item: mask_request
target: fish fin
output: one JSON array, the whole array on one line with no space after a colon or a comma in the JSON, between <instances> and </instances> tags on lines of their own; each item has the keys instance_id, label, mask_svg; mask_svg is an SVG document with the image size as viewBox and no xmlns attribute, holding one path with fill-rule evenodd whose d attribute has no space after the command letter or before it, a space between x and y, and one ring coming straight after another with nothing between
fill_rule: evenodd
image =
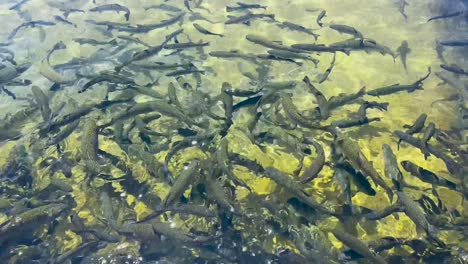
<instances>
[{"instance_id":1,"label":"fish fin","mask_svg":"<svg viewBox=\"0 0 468 264\"><path fill-rule=\"evenodd\" d=\"M398 83L390 85L391 86L396 86L400 84L401 83Z\"/></svg>"}]
</instances>

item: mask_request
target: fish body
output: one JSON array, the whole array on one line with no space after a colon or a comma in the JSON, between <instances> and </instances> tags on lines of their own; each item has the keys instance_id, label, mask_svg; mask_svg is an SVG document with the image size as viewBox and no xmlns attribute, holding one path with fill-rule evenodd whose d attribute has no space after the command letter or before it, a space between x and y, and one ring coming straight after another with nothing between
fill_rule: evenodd
<instances>
[{"instance_id":1,"label":"fish body","mask_svg":"<svg viewBox=\"0 0 468 264\"><path fill-rule=\"evenodd\" d=\"M92 12L100 12L98 13L109 11L114 11L118 13L120 12L124 12L125 14L124 16L128 22L130 15L130 10L126 7L122 5L118 4L106 4L104 5L98 6L90 9L89 11Z\"/></svg>"},{"instance_id":2,"label":"fish body","mask_svg":"<svg viewBox=\"0 0 468 264\"><path fill-rule=\"evenodd\" d=\"M228 21L225 22L225 24L241 24L250 25L250 21L254 19L263 18L270 18L271 20L275 20L275 15L273 14L256 14L251 13L238 17L230 16L228 20Z\"/></svg>"},{"instance_id":3,"label":"fish body","mask_svg":"<svg viewBox=\"0 0 468 264\"><path fill-rule=\"evenodd\" d=\"M146 11L149 10L154 9L158 9L171 12L181 12L183 11L179 8L171 5L165 4L164 3L162 4L149 6L144 8Z\"/></svg>"},{"instance_id":4,"label":"fish body","mask_svg":"<svg viewBox=\"0 0 468 264\"><path fill-rule=\"evenodd\" d=\"M367 245L365 244L360 240L354 236L338 229L333 229L335 230L331 230L331 231L335 237L348 247L354 251L358 253L364 257L370 260L372 263L385 264L387 263L381 256L371 251Z\"/></svg>"},{"instance_id":5,"label":"fish body","mask_svg":"<svg viewBox=\"0 0 468 264\"><path fill-rule=\"evenodd\" d=\"M384 163L384 172L387 178L391 179L394 184L395 185L397 190L400 190L400 187L404 187L399 185L404 182L403 181L403 176L400 170L399 169L397 159L390 146L386 144L382 144L382 148Z\"/></svg>"},{"instance_id":6,"label":"fish body","mask_svg":"<svg viewBox=\"0 0 468 264\"><path fill-rule=\"evenodd\" d=\"M174 204L191 184L194 184L197 174L196 170L198 169L199 165L199 161L194 160L189 164L187 168L182 171L179 176L175 179L174 183L165 199L163 200L162 205L166 207L166 206L170 206Z\"/></svg>"},{"instance_id":7,"label":"fish body","mask_svg":"<svg viewBox=\"0 0 468 264\"><path fill-rule=\"evenodd\" d=\"M397 48L397 54L399 55L402 62L403 68L404 66L405 71L407 71L407 66L406 59L407 61L407 56L411 51L412 50L408 47L408 43L406 40L401 43L400 47Z\"/></svg>"},{"instance_id":8,"label":"fish body","mask_svg":"<svg viewBox=\"0 0 468 264\"><path fill-rule=\"evenodd\" d=\"M202 27L202 26L197 23L193 23L193 25L197 31L198 31L203 34L210 35L218 36L220 37L224 37L224 35L216 33L211 32L208 30Z\"/></svg>"},{"instance_id":9,"label":"fish body","mask_svg":"<svg viewBox=\"0 0 468 264\"><path fill-rule=\"evenodd\" d=\"M351 94L342 94L335 96L330 97L328 100L328 106L330 110L334 109L347 104L351 103L355 101L366 94L366 90L363 86L357 93Z\"/></svg>"},{"instance_id":10,"label":"fish body","mask_svg":"<svg viewBox=\"0 0 468 264\"><path fill-rule=\"evenodd\" d=\"M461 68L457 65L453 64L449 65L445 64L441 64L440 67L445 70L456 74L464 75L468 76L468 71L465 70Z\"/></svg>"},{"instance_id":11,"label":"fish body","mask_svg":"<svg viewBox=\"0 0 468 264\"><path fill-rule=\"evenodd\" d=\"M432 17L427 20L427 22L433 21L434 20L445 19L455 17L457 17L464 14L467 11L456 11L454 12L448 13Z\"/></svg>"},{"instance_id":12,"label":"fish body","mask_svg":"<svg viewBox=\"0 0 468 264\"><path fill-rule=\"evenodd\" d=\"M330 112L328 102L323 93L318 90L312 83L308 77L308 76L303 77L303 81L307 86L309 90L309 92L313 94L316 99L318 105L318 109L320 116L322 120L326 120L330 116Z\"/></svg>"},{"instance_id":13,"label":"fish body","mask_svg":"<svg viewBox=\"0 0 468 264\"><path fill-rule=\"evenodd\" d=\"M140 25L139 23L137 26L137 31L140 33L147 33L151 31L156 29L161 28L167 27L180 21L182 21L183 17L185 16L185 12L182 12L177 15L168 19L164 20L158 23L152 24Z\"/></svg>"},{"instance_id":14,"label":"fish body","mask_svg":"<svg viewBox=\"0 0 468 264\"><path fill-rule=\"evenodd\" d=\"M319 62L320 61L316 59L306 55L299 53L285 50L281 50L273 49L272 50L268 50L268 53L274 56L286 59L301 59L311 61L313 62L316 67Z\"/></svg>"},{"instance_id":15,"label":"fish body","mask_svg":"<svg viewBox=\"0 0 468 264\"><path fill-rule=\"evenodd\" d=\"M314 37L315 40L317 40L319 36L319 35L313 32L312 30L305 27L304 26L293 23L291 22L285 21L278 25L280 26L280 27L289 29L289 30L301 32L308 34Z\"/></svg>"},{"instance_id":16,"label":"fish body","mask_svg":"<svg viewBox=\"0 0 468 264\"><path fill-rule=\"evenodd\" d=\"M320 84L327 80L333 69L335 65L336 53L334 53L332 60L330 63L329 67L326 69L324 73L318 75L316 79L316 82Z\"/></svg>"},{"instance_id":17,"label":"fish body","mask_svg":"<svg viewBox=\"0 0 468 264\"><path fill-rule=\"evenodd\" d=\"M298 50L310 52L330 52L334 53L339 51L344 53L349 54L349 50L344 48L336 47L326 46L322 44L294 44L290 46L292 47L291 48Z\"/></svg>"},{"instance_id":18,"label":"fish body","mask_svg":"<svg viewBox=\"0 0 468 264\"><path fill-rule=\"evenodd\" d=\"M237 2L237 6L226 6L226 11L229 12L244 10L251 9L265 9L268 7L257 4L247 4L239 2Z\"/></svg>"},{"instance_id":19,"label":"fish body","mask_svg":"<svg viewBox=\"0 0 468 264\"><path fill-rule=\"evenodd\" d=\"M461 47L468 46L468 40L448 40L444 41L439 41L440 45L445 46L457 47Z\"/></svg>"},{"instance_id":20,"label":"fish body","mask_svg":"<svg viewBox=\"0 0 468 264\"><path fill-rule=\"evenodd\" d=\"M325 17L326 17L326 11L324 10L322 10L317 17L316 22L321 28L323 25L324 24L320 21Z\"/></svg>"},{"instance_id":21,"label":"fish body","mask_svg":"<svg viewBox=\"0 0 468 264\"><path fill-rule=\"evenodd\" d=\"M301 115L296 107L293 102L291 96L287 95L282 98L281 102L283 109L288 117L294 122L301 126L309 128L323 129L325 128L307 119Z\"/></svg>"},{"instance_id":22,"label":"fish body","mask_svg":"<svg viewBox=\"0 0 468 264\"><path fill-rule=\"evenodd\" d=\"M351 26L338 24L332 24L328 27L343 34L348 34L353 35L353 36L362 40L363 38L363 37L362 33L358 31L358 30Z\"/></svg>"},{"instance_id":23,"label":"fish body","mask_svg":"<svg viewBox=\"0 0 468 264\"><path fill-rule=\"evenodd\" d=\"M266 38L262 36L250 34L249 33L246 37L247 40L251 42L268 48L280 50L284 50L294 52L302 52L302 51L297 49L282 45L277 42L269 40Z\"/></svg>"},{"instance_id":24,"label":"fish body","mask_svg":"<svg viewBox=\"0 0 468 264\"><path fill-rule=\"evenodd\" d=\"M409 4L404 0L399 0L398 7L399 5L399 11L400 13L404 18L406 21L407 19L408 18L406 12L405 14L405 9Z\"/></svg>"},{"instance_id":25,"label":"fish body","mask_svg":"<svg viewBox=\"0 0 468 264\"><path fill-rule=\"evenodd\" d=\"M359 145L355 142L347 138L340 134L335 140L335 146L351 165L354 169L362 172L366 176L371 178L375 184L380 186L386 191L388 196L391 202L393 196L393 192L390 188L381 177L373 165L364 155L360 150Z\"/></svg>"},{"instance_id":26,"label":"fish body","mask_svg":"<svg viewBox=\"0 0 468 264\"><path fill-rule=\"evenodd\" d=\"M300 181L301 183L305 183L309 182L316 177L317 177L318 173L322 170L325 163L325 153L323 148L319 143L314 140L310 138L307 138L306 143L308 143L312 144L315 149L316 153L316 158L312 164L308 167L305 170L301 177Z\"/></svg>"}]
</instances>

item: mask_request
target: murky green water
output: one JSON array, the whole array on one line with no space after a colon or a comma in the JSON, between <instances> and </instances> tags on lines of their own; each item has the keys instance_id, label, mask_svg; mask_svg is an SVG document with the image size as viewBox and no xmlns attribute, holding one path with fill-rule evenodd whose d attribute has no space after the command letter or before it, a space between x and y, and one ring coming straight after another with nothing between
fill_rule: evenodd
<instances>
[{"instance_id":1,"label":"murky green water","mask_svg":"<svg viewBox=\"0 0 468 264\"><path fill-rule=\"evenodd\" d=\"M388 1L263 1L244 3L220 1L168 1L40 0L18 1L5 0L0 3L0 88L1 115L0 132L0 254L4 263L463 263L468 261L466 237L467 211L467 71L466 1Z\"/></svg>"}]
</instances>

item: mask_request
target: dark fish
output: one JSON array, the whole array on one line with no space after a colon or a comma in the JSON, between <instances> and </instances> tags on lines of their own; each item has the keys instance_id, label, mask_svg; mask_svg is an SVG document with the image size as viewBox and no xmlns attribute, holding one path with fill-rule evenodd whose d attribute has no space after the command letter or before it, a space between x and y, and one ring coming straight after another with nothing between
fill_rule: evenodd
<instances>
[{"instance_id":1,"label":"dark fish","mask_svg":"<svg viewBox=\"0 0 468 264\"><path fill-rule=\"evenodd\" d=\"M119 4L106 4L104 5L98 6L93 8L88 11L93 12L99 12L99 13L107 11L114 11L118 13L120 12L124 12L125 14L124 16L128 22L130 14L130 10L126 7Z\"/></svg>"},{"instance_id":2,"label":"dark fish","mask_svg":"<svg viewBox=\"0 0 468 264\"><path fill-rule=\"evenodd\" d=\"M461 68L457 65L453 64L449 65L445 64L441 64L440 67L445 70L453 73L463 75L467 75L468 77L468 71L465 70Z\"/></svg>"},{"instance_id":3,"label":"dark fish","mask_svg":"<svg viewBox=\"0 0 468 264\"><path fill-rule=\"evenodd\" d=\"M278 57L286 59L301 59L311 61L313 62L316 67L319 62L319 60L311 57L307 55L302 54L295 52L284 50L280 50L275 49L271 50L268 50L268 53L276 57Z\"/></svg>"},{"instance_id":4,"label":"dark fish","mask_svg":"<svg viewBox=\"0 0 468 264\"><path fill-rule=\"evenodd\" d=\"M365 119L367 116L367 109L377 109L381 111L387 111L389 103L382 103L370 101L365 101L363 102L362 102L360 107L357 113L357 118L360 119Z\"/></svg>"},{"instance_id":5,"label":"dark fish","mask_svg":"<svg viewBox=\"0 0 468 264\"><path fill-rule=\"evenodd\" d=\"M22 24L16 28L9 34L8 39L9 40L13 39L21 28L25 28L30 27L34 28L40 26L52 26L56 25L56 23L47 21L37 20L39 21L32 21L26 22Z\"/></svg>"},{"instance_id":6,"label":"dark fish","mask_svg":"<svg viewBox=\"0 0 468 264\"><path fill-rule=\"evenodd\" d=\"M326 17L326 11L324 10L322 10L317 17L316 21L319 26L322 27L323 25L324 24L320 21L325 17Z\"/></svg>"},{"instance_id":7,"label":"dark fish","mask_svg":"<svg viewBox=\"0 0 468 264\"><path fill-rule=\"evenodd\" d=\"M302 66L303 64L302 62L298 62L292 59L280 57L281 56L276 56L269 54L261 54L256 56L258 59L267 60L283 61L293 63L299 66Z\"/></svg>"},{"instance_id":8,"label":"dark fish","mask_svg":"<svg viewBox=\"0 0 468 264\"><path fill-rule=\"evenodd\" d=\"M75 38L72 40L82 45L84 44L95 45L93 46L102 45L113 45L117 44L116 40L114 39L110 41L99 41L94 39L82 38Z\"/></svg>"},{"instance_id":9,"label":"dark fish","mask_svg":"<svg viewBox=\"0 0 468 264\"><path fill-rule=\"evenodd\" d=\"M373 263L383 264L387 264L387 262L384 258L370 250L369 247L360 240L354 236L344 231L337 229L332 229L334 230L330 230L336 238L348 247L359 254L366 258Z\"/></svg>"},{"instance_id":10,"label":"dark fish","mask_svg":"<svg viewBox=\"0 0 468 264\"><path fill-rule=\"evenodd\" d=\"M301 177L300 181L301 183L305 183L309 182L315 178L322 169L325 163L325 154L322 146L317 142L311 138L305 138L307 144L312 144L314 147L316 152L316 156L317 156L313 163L308 167L306 168Z\"/></svg>"},{"instance_id":11,"label":"dark fish","mask_svg":"<svg viewBox=\"0 0 468 264\"><path fill-rule=\"evenodd\" d=\"M462 190L460 184L455 183L438 176L434 173L417 165L410 161L402 161L401 164L404 169L412 175L425 182L433 185L446 187L453 190L460 191Z\"/></svg>"},{"instance_id":12,"label":"dark fish","mask_svg":"<svg viewBox=\"0 0 468 264\"><path fill-rule=\"evenodd\" d=\"M158 9L171 12L181 12L183 11L179 8L171 5L165 4L164 3L162 4L149 6L144 8L145 10Z\"/></svg>"},{"instance_id":13,"label":"dark fish","mask_svg":"<svg viewBox=\"0 0 468 264\"><path fill-rule=\"evenodd\" d=\"M406 21L408 18L405 12L405 7L409 5L405 0L399 0L398 6L399 4L399 11L400 13L404 18Z\"/></svg>"},{"instance_id":14,"label":"dark fish","mask_svg":"<svg viewBox=\"0 0 468 264\"><path fill-rule=\"evenodd\" d=\"M241 53L240 51L236 50L233 50L229 51L213 51L208 53L210 56L220 58L228 58L226 59L235 58L240 58L248 60L255 60L256 56L252 54Z\"/></svg>"},{"instance_id":15,"label":"dark fish","mask_svg":"<svg viewBox=\"0 0 468 264\"><path fill-rule=\"evenodd\" d=\"M322 120L326 120L330 116L330 112L328 102L325 96L313 85L307 75L303 78L303 82L308 86L309 92L313 94L316 99L318 105L318 109L320 116Z\"/></svg>"},{"instance_id":16,"label":"dark fish","mask_svg":"<svg viewBox=\"0 0 468 264\"><path fill-rule=\"evenodd\" d=\"M58 22L61 22L66 24L71 25L75 27L77 27L77 25L64 18L63 18L60 16L54 16L54 20Z\"/></svg>"},{"instance_id":17,"label":"dark fish","mask_svg":"<svg viewBox=\"0 0 468 264\"><path fill-rule=\"evenodd\" d=\"M303 127L315 129L326 129L326 127L322 126L315 121L310 120L306 118L300 114L297 108L294 104L292 99L290 95L286 95L282 97L281 104L286 115L295 123Z\"/></svg>"},{"instance_id":18,"label":"dark fish","mask_svg":"<svg viewBox=\"0 0 468 264\"><path fill-rule=\"evenodd\" d=\"M455 11L455 12L444 14L432 17L427 20L427 22L434 21L432 20L445 19L455 17L462 15L466 12L464 11Z\"/></svg>"},{"instance_id":19,"label":"dark fish","mask_svg":"<svg viewBox=\"0 0 468 264\"><path fill-rule=\"evenodd\" d=\"M182 195L185 191L191 184L195 184L195 181L198 175L197 171L199 167L200 162L195 160L191 162L185 170L185 167L180 174L176 179L168 194L164 200L161 202L164 207L170 206L177 202Z\"/></svg>"},{"instance_id":20,"label":"dark fish","mask_svg":"<svg viewBox=\"0 0 468 264\"><path fill-rule=\"evenodd\" d=\"M318 75L315 81L320 84L327 80L335 64L336 54L335 52L333 55L332 61L330 62L330 66L326 69L324 73Z\"/></svg>"},{"instance_id":21,"label":"dark fish","mask_svg":"<svg viewBox=\"0 0 468 264\"><path fill-rule=\"evenodd\" d=\"M459 47L468 46L468 40L448 40L444 41L439 41L438 43L441 45L446 46Z\"/></svg>"},{"instance_id":22,"label":"dark fish","mask_svg":"<svg viewBox=\"0 0 468 264\"><path fill-rule=\"evenodd\" d=\"M265 9L268 7L257 4L247 4L239 2L237 2L237 6L226 6L226 10L227 12L231 12L240 10L253 9Z\"/></svg>"},{"instance_id":23,"label":"dark fish","mask_svg":"<svg viewBox=\"0 0 468 264\"><path fill-rule=\"evenodd\" d=\"M365 125L376 121L381 121L381 118L376 117L372 118L365 117L361 118L356 118L348 120L341 120L333 121L331 124L332 127L343 128L347 128L352 127Z\"/></svg>"},{"instance_id":24,"label":"dark fish","mask_svg":"<svg viewBox=\"0 0 468 264\"><path fill-rule=\"evenodd\" d=\"M204 28L200 25L196 23L193 23L193 25L197 30L198 31L203 34L212 35L222 37L224 37L224 35L211 32Z\"/></svg>"},{"instance_id":25,"label":"dark fish","mask_svg":"<svg viewBox=\"0 0 468 264\"><path fill-rule=\"evenodd\" d=\"M358 99L366 94L366 90L363 86L357 93L351 94L338 94L340 95L330 97L328 100L329 109L331 110L337 108L341 106L355 102Z\"/></svg>"},{"instance_id":26,"label":"dark fish","mask_svg":"<svg viewBox=\"0 0 468 264\"><path fill-rule=\"evenodd\" d=\"M67 17L72 13L85 13L85 11L80 9L76 9L70 8L72 9L60 9L61 13L62 11L65 18L69 18Z\"/></svg>"},{"instance_id":27,"label":"dark fish","mask_svg":"<svg viewBox=\"0 0 468 264\"><path fill-rule=\"evenodd\" d=\"M239 17L229 16L228 17L228 21L225 22L225 24L241 24L250 25L251 21L251 20L261 18L270 18L271 20L275 20L275 15L273 14L256 14L250 13Z\"/></svg>"},{"instance_id":28,"label":"dark fish","mask_svg":"<svg viewBox=\"0 0 468 264\"><path fill-rule=\"evenodd\" d=\"M396 84L394 85L378 88L367 92L368 95L375 96L379 96L386 95L403 91L407 91L409 93L413 92L417 90L423 90L422 84L424 80L426 80L429 76L431 72L430 66L428 69L428 74L415 82L411 84L405 85Z\"/></svg>"},{"instance_id":29,"label":"dark fish","mask_svg":"<svg viewBox=\"0 0 468 264\"><path fill-rule=\"evenodd\" d=\"M340 33L353 35L353 36L362 40L363 39L363 35L358 30L353 27L346 25L334 24L332 24L328 27Z\"/></svg>"},{"instance_id":30,"label":"dark fish","mask_svg":"<svg viewBox=\"0 0 468 264\"><path fill-rule=\"evenodd\" d=\"M421 132L424 127L426 119L427 119L427 114L423 113L417 118L413 124L414 125L405 125L402 127L407 129L405 132L405 133L410 135Z\"/></svg>"},{"instance_id":31,"label":"dark fish","mask_svg":"<svg viewBox=\"0 0 468 264\"><path fill-rule=\"evenodd\" d=\"M165 76L171 77L176 76L191 74L197 74L197 73L205 75L205 71L204 70L192 69L182 69L184 70L179 70L167 73Z\"/></svg>"},{"instance_id":32,"label":"dark fish","mask_svg":"<svg viewBox=\"0 0 468 264\"><path fill-rule=\"evenodd\" d=\"M426 148L428 152L429 153L444 161L445 164L449 172L453 174L457 175L463 171L463 167L450 157L431 145L427 144L423 147L421 140L420 140L409 135L401 131L394 131L394 135L395 135L400 139L410 144L411 145L420 149Z\"/></svg>"},{"instance_id":33,"label":"dark fish","mask_svg":"<svg viewBox=\"0 0 468 264\"><path fill-rule=\"evenodd\" d=\"M134 83L133 79L116 74L111 74L105 73L97 76L86 83L78 92L79 93L85 92L87 90L94 85L103 82L108 82L118 84L130 84Z\"/></svg>"},{"instance_id":34,"label":"dark fish","mask_svg":"<svg viewBox=\"0 0 468 264\"><path fill-rule=\"evenodd\" d=\"M41 111L43 119L44 122L48 122L51 118L52 112L49 105L49 98L38 86L34 86L30 89L33 93L35 100L39 107Z\"/></svg>"},{"instance_id":35,"label":"dark fish","mask_svg":"<svg viewBox=\"0 0 468 264\"><path fill-rule=\"evenodd\" d=\"M365 156L360 150L359 145L355 142L347 138L343 135L338 135L335 140L334 146L338 151L338 153L341 153L355 170L361 171L364 175L370 177L376 185L381 186L386 192L391 202L393 197L393 192L390 188L381 177L373 165Z\"/></svg>"},{"instance_id":36,"label":"dark fish","mask_svg":"<svg viewBox=\"0 0 468 264\"><path fill-rule=\"evenodd\" d=\"M164 46L164 49L175 49L177 50L191 48L196 48L209 46L210 44L209 42L205 42L199 41L201 42L192 42L180 43L168 44Z\"/></svg>"},{"instance_id":37,"label":"dark fish","mask_svg":"<svg viewBox=\"0 0 468 264\"><path fill-rule=\"evenodd\" d=\"M191 9L189 1L191 0L184 0L184 5L187 9L188 11L193 12L193 10Z\"/></svg>"},{"instance_id":38,"label":"dark fish","mask_svg":"<svg viewBox=\"0 0 468 264\"><path fill-rule=\"evenodd\" d=\"M23 5L30 1L31 0L22 0L20 1L16 4L10 7L9 10L15 10L19 11Z\"/></svg>"},{"instance_id":39,"label":"dark fish","mask_svg":"<svg viewBox=\"0 0 468 264\"><path fill-rule=\"evenodd\" d=\"M291 48L303 51L314 52L330 52L334 53L339 51L344 53L349 54L349 50L347 49L336 47L332 47L326 46L323 44L293 44L291 47Z\"/></svg>"},{"instance_id":40,"label":"dark fish","mask_svg":"<svg viewBox=\"0 0 468 264\"><path fill-rule=\"evenodd\" d=\"M263 95L255 95L257 96L250 97L234 105L233 106L233 112L235 112L239 110L241 108L250 106L255 105L260 101Z\"/></svg>"},{"instance_id":41,"label":"dark fish","mask_svg":"<svg viewBox=\"0 0 468 264\"><path fill-rule=\"evenodd\" d=\"M317 40L319 36L319 35L315 33L310 29L306 28L303 26L296 24L295 24L291 22L285 21L278 25L280 26L280 27L289 29L289 30L301 32L308 34L313 36L315 40Z\"/></svg>"},{"instance_id":42,"label":"dark fish","mask_svg":"<svg viewBox=\"0 0 468 264\"><path fill-rule=\"evenodd\" d=\"M286 46L283 45L277 42L269 40L266 38L262 36L250 34L247 34L245 38L249 41L256 44L269 48L273 49L290 51L293 52L302 52L302 51L297 49Z\"/></svg>"},{"instance_id":43,"label":"dark fish","mask_svg":"<svg viewBox=\"0 0 468 264\"><path fill-rule=\"evenodd\" d=\"M384 164L384 172L387 178L391 179L393 183L396 188L396 190L401 190L402 186L401 186L404 182L403 176L400 170L399 169L397 159L390 146L386 144L383 144L382 147L383 156Z\"/></svg>"},{"instance_id":44,"label":"dark fish","mask_svg":"<svg viewBox=\"0 0 468 264\"><path fill-rule=\"evenodd\" d=\"M339 216L339 214L331 211L314 200L303 191L299 184L295 181L289 176L278 170L272 167L267 167L264 172L265 176L271 179L280 186L295 196L302 202L306 204L314 209L323 213L335 216Z\"/></svg>"},{"instance_id":45,"label":"dark fish","mask_svg":"<svg viewBox=\"0 0 468 264\"><path fill-rule=\"evenodd\" d=\"M182 20L185 15L184 11L168 19L164 20L161 21L161 22L153 24L148 24L142 25L138 24L137 27L137 32L140 33L147 33L155 29L167 27L178 22Z\"/></svg>"},{"instance_id":46,"label":"dark fish","mask_svg":"<svg viewBox=\"0 0 468 264\"><path fill-rule=\"evenodd\" d=\"M406 41L402 41L401 45L397 49L397 55L400 56L403 66L405 70L406 72L407 70L407 66L406 62L407 56L411 51L411 50L408 46L408 42L405 40Z\"/></svg>"},{"instance_id":47,"label":"dark fish","mask_svg":"<svg viewBox=\"0 0 468 264\"><path fill-rule=\"evenodd\" d=\"M427 149L427 145L429 140L432 138L436 131L436 128L434 123L432 122L430 123L429 123L421 139L421 143L423 147L421 150L423 153L426 160L430 155L430 154Z\"/></svg>"}]
</instances>

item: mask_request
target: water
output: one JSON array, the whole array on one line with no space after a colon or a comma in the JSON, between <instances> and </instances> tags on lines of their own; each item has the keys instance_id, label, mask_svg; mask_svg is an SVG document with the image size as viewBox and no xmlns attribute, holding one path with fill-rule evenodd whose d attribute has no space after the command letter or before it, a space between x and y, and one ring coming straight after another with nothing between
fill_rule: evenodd
<instances>
[{"instance_id":1,"label":"water","mask_svg":"<svg viewBox=\"0 0 468 264\"><path fill-rule=\"evenodd\" d=\"M3 23L0 29L1 57L0 79L5 88L0 95L2 115L0 165L0 253L6 263L216 263L343 263L348 262L467 263L466 216L467 173L466 74L454 74L441 68L441 64L457 66L468 71L466 47L445 47L441 58L435 41L468 40L466 15L427 22L432 16L466 10L466 3L457 1L408 1L404 17L399 11L401 1L261 1L251 12L270 16L251 19L249 24L226 24L230 16L245 16L249 11L226 12L226 6L236 7L236 2L118 1L120 11L93 12L89 9L118 2L81 0L29 0L16 9L9 9L19 1L1 1L0 13ZM356 47L337 48L336 52L306 52L292 49L292 54L310 57L284 60L272 57L267 46L283 49L295 44L321 44L330 47L351 38ZM405 140L398 146L398 131L404 131L425 113L425 122L409 141ZM357 94L355 99L342 106L331 107L342 94ZM398 52L404 40L409 44L405 70ZM199 48L171 49L176 44L189 42L206 44ZM400 84L404 91L388 94L377 88ZM312 30L313 35L288 28L285 21ZM332 25L347 25L354 34L337 32ZM386 143L396 157L392 163L382 149ZM40 25L21 28L12 34L20 24L38 20ZM23 86L15 86L12 81L31 80ZM164 9L144 9L159 4L169 5ZM392 206L399 210L375 217ZM326 13L319 27L317 16L325 9ZM165 36L183 29L174 39ZM307 75L314 89L302 80ZM196 71L181 76L180 70ZM54 46L63 46L48 56ZM229 58L222 51L241 58ZM96 25L106 20L110 26ZM63 12L76 9L67 16ZM331 127L340 124L338 131ZM169 21L168 25L154 26Z\"/></svg>"}]
</instances>

